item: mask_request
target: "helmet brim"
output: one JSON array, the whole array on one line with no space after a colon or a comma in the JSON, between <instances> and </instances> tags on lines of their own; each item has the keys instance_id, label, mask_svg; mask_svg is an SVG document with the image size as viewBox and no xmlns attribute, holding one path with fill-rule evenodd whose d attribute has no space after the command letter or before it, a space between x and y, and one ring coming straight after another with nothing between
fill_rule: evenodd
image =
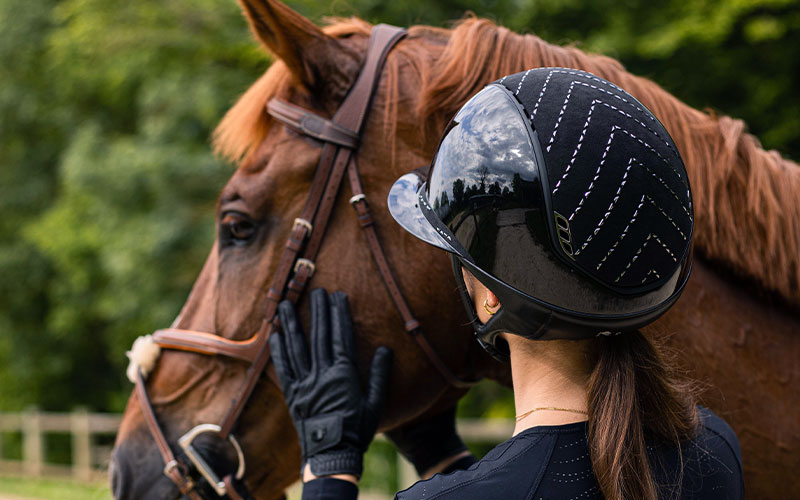
<instances>
[{"instance_id":1,"label":"helmet brim","mask_svg":"<svg viewBox=\"0 0 800 500\"><path fill-rule=\"evenodd\" d=\"M414 236L428 244L451 253L458 253L454 247L448 243L446 239L440 235L427 219L419 204L420 202L419 191L425 189L425 182L414 172L403 175L392 186L389 193L387 202L389 211L397 223Z\"/></svg>"}]
</instances>

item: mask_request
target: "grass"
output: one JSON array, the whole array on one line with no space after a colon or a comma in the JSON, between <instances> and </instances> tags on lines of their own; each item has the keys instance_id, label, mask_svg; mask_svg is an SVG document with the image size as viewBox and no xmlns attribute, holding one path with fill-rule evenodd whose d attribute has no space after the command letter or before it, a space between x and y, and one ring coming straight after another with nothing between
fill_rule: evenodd
<instances>
[{"instance_id":1,"label":"grass","mask_svg":"<svg viewBox=\"0 0 800 500\"><path fill-rule=\"evenodd\" d=\"M41 500L107 500L111 497L108 485L104 483L85 483L73 481L68 479L32 478L5 476L0 476L0 500L4 495Z\"/></svg>"}]
</instances>

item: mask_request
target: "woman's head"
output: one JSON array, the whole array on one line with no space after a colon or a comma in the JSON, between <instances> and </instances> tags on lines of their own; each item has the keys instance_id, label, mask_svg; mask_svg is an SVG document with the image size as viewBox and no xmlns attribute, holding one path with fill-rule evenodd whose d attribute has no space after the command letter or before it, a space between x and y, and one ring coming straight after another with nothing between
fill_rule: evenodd
<instances>
[{"instance_id":1,"label":"woman's head","mask_svg":"<svg viewBox=\"0 0 800 500\"><path fill-rule=\"evenodd\" d=\"M564 365L582 365L586 374L589 444L593 468L603 494L608 499L637 498L656 499L656 489L650 468L645 438L678 443L692 435L698 423L693 395L665 363L657 347L637 330L663 314L678 298L690 274L693 219L690 187L683 162L668 132L642 104L616 85L583 71L560 68L541 68L505 77L485 88L460 109L445 131L426 181L414 173L401 177L391 189L388 204L393 217L414 236L451 253L454 273L480 342L492 354L503 359L511 349L528 351L532 360L542 353L538 347L549 343L548 354L560 341L587 339L569 346Z\"/></svg>"},{"instance_id":2,"label":"woman's head","mask_svg":"<svg viewBox=\"0 0 800 500\"><path fill-rule=\"evenodd\" d=\"M451 253L457 280L461 282L461 267L466 268L504 304L485 324L475 321L479 340L496 355L506 351L497 334L506 331L532 339L586 338L633 330L654 320L674 303L687 280L691 264L689 247L693 227L690 188L681 158L666 131L647 109L619 87L586 72L562 68L541 68L506 77L485 88L460 109L445 131L425 184L413 173L398 180L389 194L389 207L396 220L412 234ZM474 315L475 310L465 296L465 303Z\"/></svg>"}]
</instances>

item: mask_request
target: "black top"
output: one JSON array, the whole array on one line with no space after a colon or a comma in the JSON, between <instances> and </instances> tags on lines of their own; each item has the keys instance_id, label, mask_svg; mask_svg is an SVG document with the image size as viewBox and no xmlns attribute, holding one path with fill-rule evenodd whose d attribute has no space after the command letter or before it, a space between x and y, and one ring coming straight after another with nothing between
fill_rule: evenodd
<instances>
[{"instance_id":1,"label":"black top","mask_svg":"<svg viewBox=\"0 0 800 500\"><path fill-rule=\"evenodd\" d=\"M437 474L429 479L420 481L395 496L396 500L473 499L487 500L542 499L564 499L587 500L602 497L591 467L588 448L586 422L565 425L533 427L522 432L496 447L470 468L445 475ZM651 462L661 498L700 499L743 499L743 484L741 452L738 440L729 425L708 409L700 408L701 425L697 438L682 445L684 467L682 481L678 487L680 456L676 447L648 446ZM303 500L347 500L355 498L357 490L352 484L324 477L306 484L303 494Z\"/></svg>"}]
</instances>

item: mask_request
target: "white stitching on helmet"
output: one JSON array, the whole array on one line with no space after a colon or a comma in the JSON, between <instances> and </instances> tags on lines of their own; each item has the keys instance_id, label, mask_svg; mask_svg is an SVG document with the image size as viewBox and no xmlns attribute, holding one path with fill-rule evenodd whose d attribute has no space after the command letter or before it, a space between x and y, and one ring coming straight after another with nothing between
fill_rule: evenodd
<instances>
[{"instance_id":1,"label":"white stitching on helmet","mask_svg":"<svg viewBox=\"0 0 800 500\"><path fill-rule=\"evenodd\" d=\"M671 250L662 242L658 236L651 232L647 237L645 241L642 245L637 251L629 263L625 267L618 277L615 280L615 282L619 282L619 281L629 269L634 262L636 261L646 245L647 245L651 238L656 240L669 254L672 257L673 261L677 262L677 259Z\"/></svg>"},{"instance_id":2,"label":"white stitching on helmet","mask_svg":"<svg viewBox=\"0 0 800 500\"><path fill-rule=\"evenodd\" d=\"M626 184L629 171L634 165L642 168L646 170L660 181L663 186L671 193L676 200L681 201L677 196L662 179L645 165L639 162L634 158L631 158L626 169L621 182L610 205L602 218L587 239L575 253L575 256L579 255L588 245L593 238L598 233L610 214L619 198L622 187ZM685 235L676 224L672 218L652 200L649 196L645 195L646 199L652 203L657 209L669 219L672 224L678 231L685 241L687 239ZM681 206L691 221L692 218L685 206L681 202Z\"/></svg>"},{"instance_id":3,"label":"white stitching on helmet","mask_svg":"<svg viewBox=\"0 0 800 500\"><path fill-rule=\"evenodd\" d=\"M660 279L660 275L658 273L655 269L651 269L645 276L642 280L641 283L644 284L645 282L651 274L655 274L655 278L658 279Z\"/></svg>"},{"instance_id":4,"label":"white stitching on helmet","mask_svg":"<svg viewBox=\"0 0 800 500\"><path fill-rule=\"evenodd\" d=\"M640 166L646 170L662 184L680 204L681 207L689 218L691 221L693 218L687 207L683 203L678 196L666 183L663 179L645 165L639 163L638 166ZM691 208L691 199L687 191L687 198L689 201L689 205Z\"/></svg>"},{"instance_id":5,"label":"white stitching on helmet","mask_svg":"<svg viewBox=\"0 0 800 500\"><path fill-rule=\"evenodd\" d=\"M582 208L583 204L592 190L596 181L598 180L601 168L605 163L606 157L614 137L615 129L620 129L616 125L612 127L612 131L610 135L605 149L603 153L594 176L583 196L579 202L573 213L569 216L569 220L572 221L577 212ZM629 162L629 168L630 166L630 160Z\"/></svg>"},{"instance_id":6,"label":"white stitching on helmet","mask_svg":"<svg viewBox=\"0 0 800 500\"><path fill-rule=\"evenodd\" d=\"M608 81L600 79L589 74L565 70L553 70L552 73L562 73L585 78L596 81L602 84L606 84L615 89L626 94L627 92L614 84ZM651 113L647 113L640 108L635 104L620 96L609 92L596 86L588 84L593 88L609 94L623 101L632 106L647 116L653 121L657 121L656 120Z\"/></svg>"},{"instance_id":7,"label":"white stitching on helmet","mask_svg":"<svg viewBox=\"0 0 800 500\"><path fill-rule=\"evenodd\" d=\"M556 71L552 70L548 73L539 96L535 105L532 113L530 118L532 121L537 111L543 95L547 89L547 85L552 75Z\"/></svg>"},{"instance_id":8,"label":"white stitching on helmet","mask_svg":"<svg viewBox=\"0 0 800 500\"><path fill-rule=\"evenodd\" d=\"M551 137L546 148L549 153L553 143L559 126L572 93L575 83L579 83L576 81L571 81L567 94L556 121ZM584 130L588 124L592 112L594 108L594 102L591 107ZM574 160L574 154L573 157Z\"/></svg>"},{"instance_id":9,"label":"white stitching on helmet","mask_svg":"<svg viewBox=\"0 0 800 500\"><path fill-rule=\"evenodd\" d=\"M599 231L611 213L617 202L620 196L621 190L626 183L628 174L634 163L639 166L643 166L633 156L629 161L621 182L615 194L613 199L604 215L588 238L575 253L576 256L580 254L586 247L592 239Z\"/></svg>"},{"instance_id":10,"label":"white stitching on helmet","mask_svg":"<svg viewBox=\"0 0 800 500\"><path fill-rule=\"evenodd\" d=\"M617 95L602 89L597 86L574 80L570 84L567 95L561 109L546 149L549 152L554 141L558 127L560 123L573 90L575 84L589 87L614 97L622 100L628 104L628 101ZM660 138L669 149L674 150L667 140L662 137L654 130L644 123L623 110L617 107L598 99L593 99L590 110L589 115L585 124L583 133L588 125L589 119L597 102L636 122L655 136ZM634 104L630 104L641 112L644 112Z\"/></svg>"},{"instance_id":11,"label":"white stitching on helmet","mask_svg":"<svg viewBox=\"0 0 800 500\"><path fill-rule=\"evenodd\" d=\"M599 270L600 268L622 240L626 236L628 231L630 227L635 221L638 215L639 211L644 203L645 197L647 195L643 195L631 219L624 229L619 238L612 246L607 253L596 267L596 270Z\"/></svg>"},{"instance_id":12,"label":"white stitching on helmet","mask_svg":"<svg viewBox=\"0 0 800 500\"><path fill-rule=\"evenodd\" d=\"M662 139L668 148L673 149L671 145L655 131L648 126L643 122L634 117L628 113L617 107L600 100L594 100L601 104L621 114L634 121L646 129L654 135ZM601 89L596 89L602 92L606 92ZM613 93L608 95L614 95Z\"/></svg>"},{"instance_id":13,"label":"white stitching on helmet","mask_svg":"<svg viewBox=\"0 0 800 500\"><path fill-rule=\"evenodd\" d=\"M632 133L622 128L617 125L613 125L611 133L613 137L613 133L618 130L624 133L644 146L657 156L663 162L682 180L683 180L681 175L665 158L646 142ZM561 178L557 183L552 193L554 195L562 182L567 176L574 161L576 152L574 153L571 161ZM610 144L610 138L607 147L607 150Z\"/></svg>"},{"instance_id":14,"label":"white stitching on helmet","mask_svg":"<svg viewBox=\"0 0 800 500\"><path fill-rule=\"evenodd\" d=\"M533 70L532 69L528 69L524 74L518 85L518 87L515 93L515 95L518 95L521 89L523 83L529 72Z\"/></svg>"},{"instance_id":15,"label":"white stitching on helmet","mask_svg":"<svg viewBox=\"0 0 800 500\"><path fill-rule=\"evenodd\" d=\"M575 160L584 140L586 131L588 127L593 112L595 107L594 102L589 111L588 115L577 144L569 163L566 168L564 173L557 183L552 192L553 196L557 192L562 182L566 177L574 164ZM612 138L613 136L613 128L612 126Z\"/></svg>"},{"instance_id":16,"label":"white stitching on helmet","mask_svg":"<svg viewBox=\"0 0 800 500\"><path fill-rule=\"evenodd\" d=\"M662 208L657 205L653 199L646 195L647 200L664 215L681 235L684 241L688 240L686 236L682 231L675 222Z\"/></svg>"}]
</instances>

